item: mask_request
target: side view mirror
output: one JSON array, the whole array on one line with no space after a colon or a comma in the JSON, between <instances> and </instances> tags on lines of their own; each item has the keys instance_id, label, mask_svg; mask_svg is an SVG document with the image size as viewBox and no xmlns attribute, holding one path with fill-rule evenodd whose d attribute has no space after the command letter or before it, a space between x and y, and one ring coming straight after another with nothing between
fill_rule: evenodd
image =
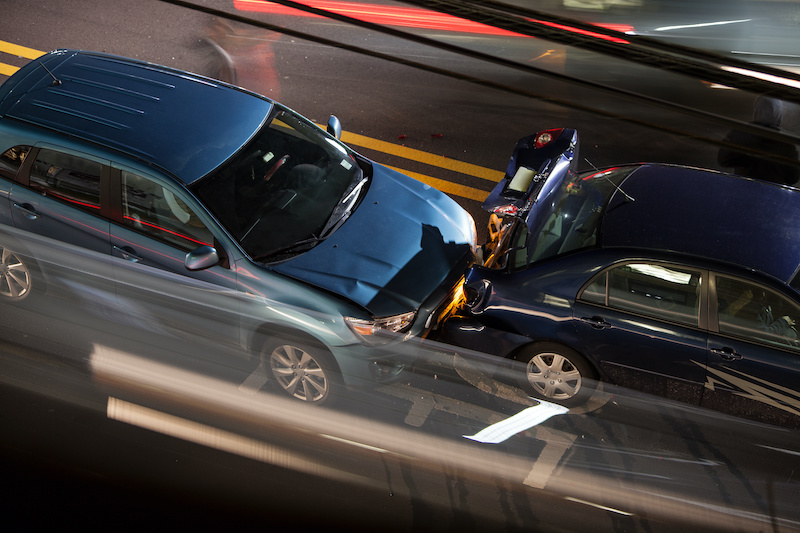
<instances>
[{"instance_id":1,"label":"side view mirror","mask_svg":"<svg viewBox=\"0 0 800 533\"><path fill-rule=\"evenodd\" d=\"M220 258L215 248L205 245L187 253L184 264L187 269L193 271L202 270L214 266L220 262Z\"/></svg>"},{"instance_id":2,"label":"side view mirror","mask_svg":"<svg viewBox=\"0 0 800 533\"><path fill-rule=\"evenodd\" d=\"M328 120L327 125L327 132L334 136L336 139L340 139L342 131L341 123L335 115L331 115Z\"/></svg>"}]
</instances>

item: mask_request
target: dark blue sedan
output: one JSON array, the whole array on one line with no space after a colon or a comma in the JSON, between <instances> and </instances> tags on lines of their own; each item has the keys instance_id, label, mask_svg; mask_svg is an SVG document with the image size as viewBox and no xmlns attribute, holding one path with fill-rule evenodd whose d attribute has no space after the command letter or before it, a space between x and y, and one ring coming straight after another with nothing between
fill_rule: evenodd
<instances>
[{"instance_id":1,"label":"dark blue sedan","mask_svg":"<svg viewBox=\"0 0 800 533\"><path fill-rule=\"evenodd\" d=\"M716 172L661 164L639 164L575 173L579 144L576 130L548 130L519 141L505 177L483 205L493 213L484 264L471 268L466 277L467 305L445 325L444 338L452 343L523 363L526 370L521 385L538 398L577 403L587 394L589 380L604 381L780 425L800 428L800 347L795 322L800 319L800 224L800 190Z\"/></svg>"}]
</instances>

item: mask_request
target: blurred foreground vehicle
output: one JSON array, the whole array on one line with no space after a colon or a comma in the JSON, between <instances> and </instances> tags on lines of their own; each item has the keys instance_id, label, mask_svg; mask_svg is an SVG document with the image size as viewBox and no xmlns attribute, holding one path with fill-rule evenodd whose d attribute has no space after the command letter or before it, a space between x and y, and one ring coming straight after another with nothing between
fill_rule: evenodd
<instances>
[{"instance_id":1,"label":"blurred foreground vehicle","mask_svg":"<svg viewBox=\"0 0 800 533\"><path fill-rule=\"evenodd\" d=\"M579 139L575 129L548 130L519 140L504 178L486 200L483 207L493 213L484 264L470 269L465 282L467 305L444 328L447 342L522 362L527 368L522 385L531 393L550 400L578 403L588 392L584 380L597 379L754 419L800 428L800 346L795 325L800 316L798 267L800 263L800 190L717 172L660 164L638 164L577 173Z\"/></svg>"},{"instance_id":2,"label":"blurred foreground vehicle","mask_svg":"<svg viewBox=\"0 0 800 533\"><path fill-rule=\"evenodd\" d=\"M143 62L91 52L57 50L27 64L0 87L0 223L117 258L108 267L107 281L120 306L130 288L148 291L148 310L164 324L231 325L221 332L258 357L284 392L308 402L325 402L340 383L351 386L396 378L407 362L397 359L391 345L408 336L424 336L446 312L474 255L475 231L473 219L450 198L412 179L365 159L337 140L342 128L333 116L329 122L330 135L305 118L263 96L193 74ZM1 243L0 296L21 303L60 280L11 240ZM214 316L213 306L204 301L204 312L193 319L191 282L180 301L173 291L149 291L145 277L160 278L165 270L198 281L205 296L209 286L248 296L236 321ZM263 307L252 305L260 297Z\"/></svg>"}]
</instances>

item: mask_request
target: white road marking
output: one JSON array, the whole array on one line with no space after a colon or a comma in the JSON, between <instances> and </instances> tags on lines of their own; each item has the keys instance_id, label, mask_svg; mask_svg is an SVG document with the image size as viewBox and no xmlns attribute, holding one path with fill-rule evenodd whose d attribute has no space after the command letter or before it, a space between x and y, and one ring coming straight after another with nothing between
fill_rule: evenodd
<instances>
[{"instance_id":1,"label":"white road marking","mask_svg":"<svg viewBox=\"0 0 800 533\"><path fill-rule=\"evenodd\" d=\"M266 370L263 366L263 361L258 366L248 377L245 381L241 383L238 387L240 391L252 394L259 392L262 387L266 384L268 380Z\"/></svg>"},{"instance_id":2,"label":"white road marking","mask_svg":"<svg viewBox=\"0 0 800 533\"><path fill-rule=\"evenodd\" d=\"M572 445L577 436L544 427L537 427L535 437L546 442L545 446L537 458L532 468L523 482L526 486L543 489L566 453Z\"/></svg>"},{"instance_id":3,"label":"white road marking","mask_svg":"<svg viewBox=\"0 0 800 533\"><path fill-rule=\"evenodd\" d=\"M464 437L473 440L484 443L497 444L502 442L515 435L531 428L541 423L554 416L566 413L569 411L566 407L548 402L542 402L537 405L527 408L513 416L492 425L471 436L465 434Z\"/></svg>"}]
</instances>

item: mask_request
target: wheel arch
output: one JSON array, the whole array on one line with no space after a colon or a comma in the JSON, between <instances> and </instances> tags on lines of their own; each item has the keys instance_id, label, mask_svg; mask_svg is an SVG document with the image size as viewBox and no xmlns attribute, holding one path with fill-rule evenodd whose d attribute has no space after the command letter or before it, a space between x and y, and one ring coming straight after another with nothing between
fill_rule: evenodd
<instances>
[{"instance_id":1,"label":"wheel arch","mask_svg":"<svg viewBox=\"0 0 800 533\"><path fill-rule=\"evenodd\" d=\"M325 350L330 357L330 364L336 365L334 370L341 374L342 371L338 362L330 349L325 342L305 331L285 325L279 324L263 323L253 331L248 342L248 350L254 357L258 357L261 348L268 338L279 338L284 340L310 344Z\"/></svg>"}]
</instances>

